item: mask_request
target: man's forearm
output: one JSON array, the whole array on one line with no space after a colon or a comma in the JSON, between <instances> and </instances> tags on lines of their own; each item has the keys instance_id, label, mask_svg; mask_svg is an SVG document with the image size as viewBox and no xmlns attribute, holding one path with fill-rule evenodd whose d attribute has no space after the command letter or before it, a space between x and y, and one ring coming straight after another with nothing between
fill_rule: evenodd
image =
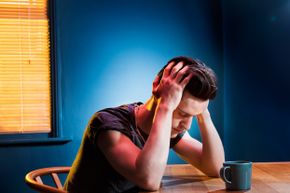
<instances>
[{"instance_id":1,"label":"man's forearm","mask_svg":"<svg viewBox=\"0 0 290 193\"><path fill-rule=\"evenodd\" d=\"M210 176L218 176L219 174L219 169L221 168L225 158L224 157L224 149L221 140L217 131L211 119L210 114L208 110L197 116L198 123L200 130L202 139L203 149L202 147L201 166L202 168L205 173Z\"/></svg>"},{"instance_id":2,"label":"man's forearm","mask_svg":"<svg viewBox=\"0 0 290 193\"><path fill-rule=\"evenodd\" d=\"M156 109L155 115L149 137L148 138L144 147L140 153L136 161L136 167L146 179L147 177L149 181L147 186L153 186L156 190L156 186L160 184L167 162L169 150L171 127L172 113L173 111L166 106L161 103L159 103Z\"/></svg>"}]
</instances>

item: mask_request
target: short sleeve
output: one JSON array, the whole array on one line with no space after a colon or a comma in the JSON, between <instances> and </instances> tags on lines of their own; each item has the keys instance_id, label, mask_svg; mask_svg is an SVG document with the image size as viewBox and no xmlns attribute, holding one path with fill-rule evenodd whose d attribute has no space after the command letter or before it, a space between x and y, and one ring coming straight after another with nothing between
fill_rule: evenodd
<instances>
[{"instance_id":1,"label":"short sleeve","mask_svg":"<svg viewBox=\"0 0 290 193\"><path fill-rule=\"evenodd\" d=\"M91 119L87 127L87 128L86 132L89 139L94 145L100 132L104 131L113 130L118 131L127 136L130 138L132 137L131 134L126 127L128 127L128 125L121 120L116 116L110 113L106 112L97 112Z\"/></svg>"},{"instance_id":2,"label":"short sleeve","mask_svg":"<svg viewBox=\"0 0 290 193\"><path fill-rule=\"evenodd\" d=\"M172 138L171 137L170 144L170 148L172 148L178 143L185 133L185 131L183 132L178 134L176 137Z\"/></svg>"}]
</instances>

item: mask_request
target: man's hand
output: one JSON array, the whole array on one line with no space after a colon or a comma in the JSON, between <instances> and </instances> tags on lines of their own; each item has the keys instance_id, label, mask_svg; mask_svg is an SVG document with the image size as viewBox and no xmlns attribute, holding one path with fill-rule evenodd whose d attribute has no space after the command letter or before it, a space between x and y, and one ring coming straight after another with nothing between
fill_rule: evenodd
<instances>
[{"instance_id":1,"label":"man's hand","mask_svg":"<svg viewBox=\"0 0 290 193\"><path fill-rule=\"evenodd\" d=\"M210 114L208 108L206 108L205 111L200 114L199 114L196 116L197 120L201 123L208 120L205 119L211 119Z\"/></svg>"},{"instance_id":2,"label":"man's hand","mask_svg":"<svg viewBox=\"0 0 290 193\"><path fill-rule=\"evenodd\" d=\"M193 74L188 73L188 68L187 66L183 67L183 62L180 62L176 64L175 62L171 62L164 70L162 77L158 76L155 79L153 83L153 94L157 101L163 102L171 109L176 109L179 104L182 97L183 91L185 87L191 78Z\"/></svg>"}]
</instances>

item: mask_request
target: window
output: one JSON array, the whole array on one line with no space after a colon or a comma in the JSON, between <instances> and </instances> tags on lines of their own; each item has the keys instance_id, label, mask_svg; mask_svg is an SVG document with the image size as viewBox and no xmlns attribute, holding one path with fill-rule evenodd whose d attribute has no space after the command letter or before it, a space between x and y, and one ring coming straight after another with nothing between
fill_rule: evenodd
<instances>
[{"instance_id":1,"label":"window","mask_svg":"<svg viewBox=\"0 0 290 193\"><path fill-rule=\"evenodd\" d=\"M39 133L43 133L47 136L56 136L56 132L52 130L53 125L52 122L52 93L51 87L52 81L51 70L52 68L50 60L51 56L50 49L50 23L48 15L48 0L0 0L0 135L7 134L21 134L21 136L28 136L24 134Z\"/></svg>"},{"instance_id":2,"label":"window","mask_svg":"<svg viewBox=\"0 0 290 193\"><path fill-rule=\"evenodd\" d=\"M49 36L49 28L47 14L47 4L46 0L5 0L0 2L0 68L0 133L22 133L45 132L50 133L51 128L50 71Z\"/></svg>"}]
</instances>

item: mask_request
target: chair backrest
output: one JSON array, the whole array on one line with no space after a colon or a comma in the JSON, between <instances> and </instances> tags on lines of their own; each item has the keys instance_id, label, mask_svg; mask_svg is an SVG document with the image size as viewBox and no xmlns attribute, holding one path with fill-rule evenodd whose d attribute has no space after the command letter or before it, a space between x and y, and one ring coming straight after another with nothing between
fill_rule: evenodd
<instances>
[{"instance_id":1,"label":"chair backrest","mask_svg":"<svg viewBox=\"0 0 290 193\"><path fill-rule=\"evenodd\" d=\"M31 171L25 177L25 182L33 189L39 191L37 192L46 193L67 193L67 191L63 190L63 186L59 177L58 174L63 173L67 173L69 172L71 167L51 167L49 168L43 168ZM53 181L55 186L44 184L42 178L44 176L49 176L51 177Z\"/></svg>"}]
</instances>

